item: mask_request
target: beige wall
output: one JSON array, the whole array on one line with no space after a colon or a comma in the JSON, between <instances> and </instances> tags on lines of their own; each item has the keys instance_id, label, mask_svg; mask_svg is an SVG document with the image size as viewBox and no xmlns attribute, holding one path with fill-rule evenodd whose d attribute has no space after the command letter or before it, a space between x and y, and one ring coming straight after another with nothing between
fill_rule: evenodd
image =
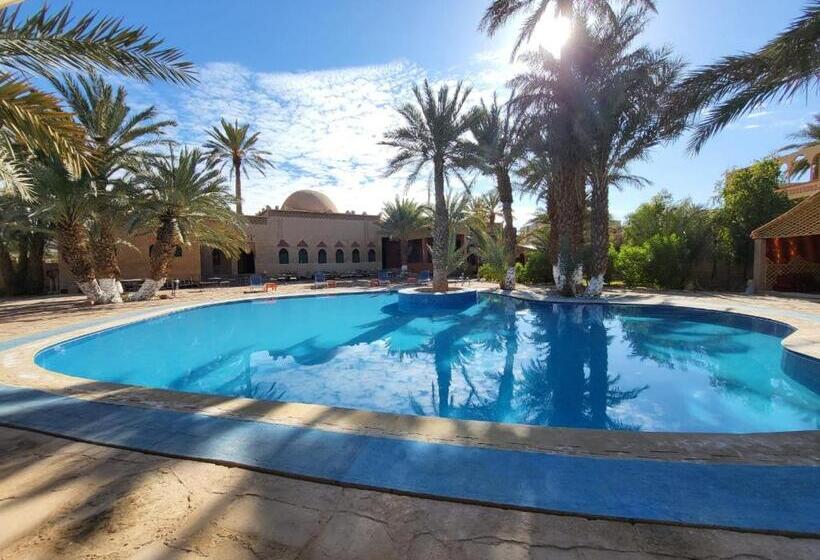
<instances>
[{"instance_id":1,"label":"beige wall","mask_svg":"<svg viewBox=\"0 0 820 560\"><path fill-rule=\"evenodd\" d=\"M266 217L249 217L248 233L254 248L256 272L262 274L294 273L301 276L311 276L315 271L338 272L361 270L377 270L381 268L381 235L377 216L370 216L351 214L326 214L289 211L269 211ZM306 244L309 263L298 264L299 243L303 240ZM328 259L326 264L318 264L319 245L323 241ZM336 246L340 241L346 262L340 264L335 263ZM289 252L289 265L279 265L279 251L284 248ZM352 262L353 243L357 243L361 258L359 263ZM372 248L377 253L375 262L367 262L367 252ZM280 247L281 240L287 243L288 247Z\"/></svg>"}]
</instances>

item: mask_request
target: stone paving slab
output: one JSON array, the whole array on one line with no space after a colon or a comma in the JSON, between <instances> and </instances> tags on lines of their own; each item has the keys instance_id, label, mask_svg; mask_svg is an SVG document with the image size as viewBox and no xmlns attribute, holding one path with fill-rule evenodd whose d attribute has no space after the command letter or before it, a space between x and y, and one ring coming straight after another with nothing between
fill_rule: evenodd
<instances>
[{"instance_id":1,"label":"stone paving slab","mask_svg":"<svg viewBox=\"0 0 820 560\"><path fill-rule=\"evenodd\" d=\"M0 386L0 423L108 445L178 457L186 457L353 486L538 511L578 514L590 517L650 521L789 534L820 534L820 467L725 465L562 456L554 454L425 443L418 441L357 435L163 410L152 410L76 399L30 390Z\"/></svg>"}]
</instances>

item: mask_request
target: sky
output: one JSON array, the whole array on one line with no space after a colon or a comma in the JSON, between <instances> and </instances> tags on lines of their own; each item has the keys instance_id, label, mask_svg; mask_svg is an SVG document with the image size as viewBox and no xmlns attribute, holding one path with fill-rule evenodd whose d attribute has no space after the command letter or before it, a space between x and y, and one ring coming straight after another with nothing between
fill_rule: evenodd
<instances>
[{"instance_id":1,"label":"sky","mask_svg":"<svg viewBox=\"0 0 820 560\"><path fill-rule=\"evenodd\" d=\"M142 25L184 53L197 67L199 83L191 87L123 80L133 107L156 105L163 116L177 120L174 139L192 146L203 143L206 129L218 123L221 117L252 124L275 167L263 176L254 172L242 183L245 213L280 204L295 189L316 189L332 197L340 211L378 213L385 201L404 195L427 201L428 180L408 186L402 177L384 177L384 168L392 150L379 144L385 131L399 123L395 107L409 99L411 85L426 78L438 83L464 80L472 86L472 102L490 98L495 90L501 95L519 67L509 61L517 25L516 21L491 39L476 29L489 0L146 0L136 1L73 0L74 14L91 11L122 18L130 25ZM652 183L639 190L629 188L611 193L610 203L612 215L620 220L663 188L678 198L689 197L700 203L713 203L715 188L727 169L744 165L779 150L820 108L820 96L800 94L789 102L760 106L707 143L697 157L686 151L688 136L652 151L648 160L636 163L631 169ZM658 47L668 46L692 68L715 61L718 57L754 50L784 30L809 0L657 0L658 11L637 43ZM517 224L524 224L536 211L537 200L517 194L514 209ZM489 179L478 179L475 188L479 192L493 187ZM24 11L31 11L43 4L38 0L25 0ZM539 38L550 46L550 34L545 31ZM67 3L53 0L48 4L56 9Z\"/></svg>"}]
</instances>

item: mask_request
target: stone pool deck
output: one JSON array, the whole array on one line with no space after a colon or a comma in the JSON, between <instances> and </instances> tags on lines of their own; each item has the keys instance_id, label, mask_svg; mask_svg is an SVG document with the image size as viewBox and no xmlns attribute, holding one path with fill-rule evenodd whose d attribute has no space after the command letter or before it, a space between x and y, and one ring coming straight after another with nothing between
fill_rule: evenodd
<instances>
[{"instance_id":1,"label":"stone pool deck","mask_svg":"<svg viewBox=\"0 0 820 560\"><path fill-rule=\"evenodd\" d=\"M0 462L0 557L151 557L202 556L219 557L438 558L515 558L519 557L574 558L789 558L816 557L820 544L816 539L758 535L740 532L585 519L438 501L295 480L234 468L140 454L3 428L0 432L0 449L7 450ZM70 298L0 302L0 348L38 343L84 330L170 308L247 296L240 288L200 293L183 292L179 298L111 308L87 308ZM614 301L640 301L732 310L800 322L800 335L809 349L818 329L818 302L736 296L611 292L607 296ZM733 450L721 461L818 466L818 438L816 432L783 447L764 438ZM598 453L623 454L616 440L599 435ZM0 370L19 369L6 351L0 361ZM698 438L692 438L688 451L697 462ZM288 286L283 292L298 292L306 286ZM521 296L537 299L543 296L536 290ZM432 434L447 435L445 422ZM577 446L583 454L588 441Z\"/></svg>"}]
</instances>

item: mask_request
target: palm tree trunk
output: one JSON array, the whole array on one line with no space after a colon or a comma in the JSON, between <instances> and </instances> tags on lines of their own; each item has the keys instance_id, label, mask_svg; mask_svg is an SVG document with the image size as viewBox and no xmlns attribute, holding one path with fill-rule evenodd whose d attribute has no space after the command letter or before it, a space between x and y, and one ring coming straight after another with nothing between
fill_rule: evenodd
<instances>
[{"instance_id":1,"label":"palm tree trunk","mask_svg":"<svg viewBox=\"0 0 820 560\"><path fill-rule=\"evenodd\" d=\"M177 231L176 220L172 218L164 218L156 234L156 240L150 258L150 277L145 279L139 290L129 299L132 301L151 300L165 284L172 260L177 238Z\"/></svg>"},{"instance_id":2,"label":"palm tree trunk","mask_svg":"<svg viewBox=\"0 0 820 560\"><path fill-rule=\"evenodd\" d=\"M592 256L592 268L589 282L585 295L596 297L600 295L603 289L605 276L608 265L609 233L608 188L608 181L606 177L598 177L593 180L591 198L591 234Z\"/></svg>"},{"instance_id":3,"label":"palm tree trunk","mask_svg":"<svg viewBox=\"0 0 820 560\"><path fill-rule=\"evenodd\" d=\"M512 209L512 187L509 172L505 169L499 169L496 174L497 186L504 220L503 233L505 253L505 257L507 268L503 284L502 289L507 290L514 290L516 281L515 264L516 234L513 222Z\"/></svg>"},{"instance_id":4,"label":"palm tree trunk","mask_svg":"<svg viewBox=\"0 0 820 560\"><path fill-rule=\"evenodd\" d=\"M563 296L574 296L583 275L583 266L579 258L583 240L583 175L578 164L568 161L561 166L557 173L554 201L556 207L552 213L556 221L551 227L551 244L557 248L553 258L553 274L556 287Z\"/></svg>"},{"instance_id":5,"label":"palm tree trunk","mask_svg":"<svg viewBox=\"0 0 820 560\"><path fill-rule=\"evenodd\" d=\"M233 162L233 165L235 177L235 186L236 208L236 212L239 216L243 216L242 203L241 180L241 159L236 158Z\"/></svg>"},{"instance_id":6,"label":"palm tree trunk","mask_svg":"<svg viewBox=\"0 0 820 560\"><path fill-rule=\"evenodd\" d=\"M0 239L0 279L2 279L2 284L7 295L16 295L17 291L16 280L16 270L9 250L4 242Z\"/></svg>"},{"instance_id":7,"label":"palm tree trunk","mask_svg":"<svg viewBox=\"0 0 820 560\"><path fill-rule=\"evenodd\" d=\"M104 302L104 296L97 281L90 249L88 232L83 224L75 222L57 222L56 227L56 234L59 251L63 260L67 265L79 288L92 304Z\"/></svg>"},{"instance_id":8,"label":"palm tree trunk","mask_svg":"<svg viewBox=\"0 0 820 560\"><path fill-rule=\"evenodd\" d=\"M45 288L44 265L44 261L46 238L43 233L33 233L29 235L29 253L24 288L27 294L42 294Z\"/></svg>"},{"instance_id":9,"label":"palm tree trunk","mask_svg":"<svg viewBox=\"0 0 820 560\"><path fill-rule=\"evenodd\" d=\"M448 210L444 192L444 164L442 159L434 158L435 209L433 231L433 275L432 288L434 292L446 292L448 288L446 263L449 237L449 221Z\"/></svg>"},{"instance_id":10,"label":"palm tree trunk","mask_svg":"<svg viewBox=\"0 0 820 560\"><path fill-rule=\"evenodd\" d=\"M94 241L92 250L99 284L107 299L114 303L122 303L121 291L119 281L121 274L118 264L116 249L116 232L112 220L101 215L98 219L98 234Z\"/></svg>"}]
</instances>

